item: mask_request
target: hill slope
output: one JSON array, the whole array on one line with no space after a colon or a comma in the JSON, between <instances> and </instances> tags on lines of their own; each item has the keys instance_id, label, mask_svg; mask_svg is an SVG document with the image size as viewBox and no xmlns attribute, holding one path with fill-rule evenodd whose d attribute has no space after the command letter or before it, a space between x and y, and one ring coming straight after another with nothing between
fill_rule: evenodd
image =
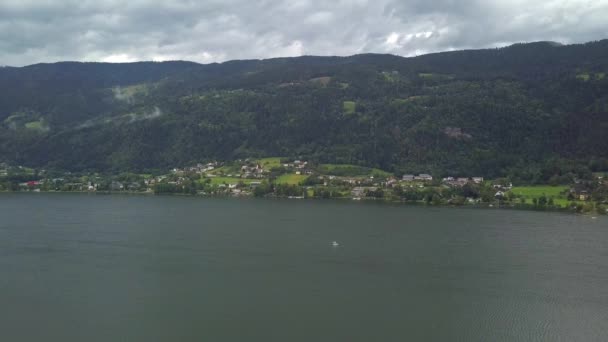
<instances>
[{"instance_id":1,"label":"hill slope","mask_svg":"<svg viewBox=\"0 0 608 342\"><path fill-rule=\"evenodd\" d=\"M300 156L323 162L358 164L400 172L426 172L494 176L517 173L524 177L536 177L547 169L573 164L604 168L608 152L608 40L579 45L559 46L549 43L518 44L507 48L439 53L414 58L369 54L346 57L306 57L240 61L204 65L186 62L111 64L69 62L0 69L0 161L73 170L138 170L169 167L203 160L263 156Z\"/></svg>"}]
</instances>

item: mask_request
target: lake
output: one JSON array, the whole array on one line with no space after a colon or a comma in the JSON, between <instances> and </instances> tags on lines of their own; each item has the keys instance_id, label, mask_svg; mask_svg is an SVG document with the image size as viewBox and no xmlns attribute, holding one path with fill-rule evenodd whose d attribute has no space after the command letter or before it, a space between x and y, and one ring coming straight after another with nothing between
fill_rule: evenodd
<instances>
[{"instance_id":1,"label":"lake","mask_svg":"<svg viewBox=\"0 0 608 342\"><path fill-rule=\"evenodd\" d=\"M392 205L344 201L224 199L185 197L66 194L0 194L0 341L464 341L608 341L608 218L565 214L503 210L463 209Z\"/></svg>"}]
</instances>

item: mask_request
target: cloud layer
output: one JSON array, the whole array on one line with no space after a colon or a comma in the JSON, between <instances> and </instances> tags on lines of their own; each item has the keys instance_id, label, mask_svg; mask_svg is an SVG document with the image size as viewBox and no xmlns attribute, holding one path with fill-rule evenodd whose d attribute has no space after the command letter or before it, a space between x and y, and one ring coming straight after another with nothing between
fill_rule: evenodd
<instances>
[{"instance_id":1,"label":"cloud layer","mask_svg":"<svg viewBox=\"0 0 608 342\"><path fill-rule=\"evenodd\" d=\"M406 56L446 50L502 46L517 42L545 40L572 43L608 38L608 0L379 0L294 0L282 1L260 0L189 0L171 1L147 0L1 0L0 5L0 65L20 66L34 63L67 60L121 62L141 60L190 60L205 63L239 59L308 55L348 55L367 52L390 53Z\"/></svg>"}]
</instances>

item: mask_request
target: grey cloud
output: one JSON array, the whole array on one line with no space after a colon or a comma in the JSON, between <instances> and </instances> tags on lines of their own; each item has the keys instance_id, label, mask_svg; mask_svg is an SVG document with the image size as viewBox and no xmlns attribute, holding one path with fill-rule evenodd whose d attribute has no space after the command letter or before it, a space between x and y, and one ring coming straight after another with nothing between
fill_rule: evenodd
<instances>
[{"instance_id":1,"label":"grey cloud","mask_svg":"<svg viewBox=\"0 0 608 342\"><path fill-rule=\"evenodd\" d=\"M445 50L501 46L521 41L552 40L569 43L608 38L608 26L604 24L608 14L608 0L545 1L517 0L484 1L480 0L340 0L332 1L310 0L274 1L225 0L181 1L139 0L82 0L78 1L24 0L3 0L0 4L0 65L22 65L63 60L98 61L123 61L185 59L206 63L236 59L307 55L348 55L366 52L390 53L407 56Z\"/></svg>"}]
</instances>

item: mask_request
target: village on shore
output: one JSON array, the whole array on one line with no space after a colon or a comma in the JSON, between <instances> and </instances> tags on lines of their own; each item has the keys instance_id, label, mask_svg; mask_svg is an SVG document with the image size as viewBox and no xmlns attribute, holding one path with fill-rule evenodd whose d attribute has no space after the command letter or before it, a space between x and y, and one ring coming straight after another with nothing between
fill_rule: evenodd
<instances>
[{"instance_id":1,"label":"village on shore","mask_svg":"<svg viewBox=\"0 0 608 342\"><path fill-rule=\"evenodd\" d=\"M607 213L608 203L608 178L603 174L594 175L593 179L575 180L570 184L554 185L514 186L509 179L503 178L489 180L480 175L435 177L429 173L395 175L382 170L352 165L338 164L317 164L304 160L292 160L284 158L264 158L239 160L228 162L214 161L176 168L161 174L120 173L116 175L88 174L64 172L54 172L4 164L0 164L0 191L27 192L78 192L101 193L177 194L207 196L262 197L275 197L296 199L313 198L388 201L432 205L472 205L492 207L507 207L525 209Z\"/></svg>"}]
</instances>

